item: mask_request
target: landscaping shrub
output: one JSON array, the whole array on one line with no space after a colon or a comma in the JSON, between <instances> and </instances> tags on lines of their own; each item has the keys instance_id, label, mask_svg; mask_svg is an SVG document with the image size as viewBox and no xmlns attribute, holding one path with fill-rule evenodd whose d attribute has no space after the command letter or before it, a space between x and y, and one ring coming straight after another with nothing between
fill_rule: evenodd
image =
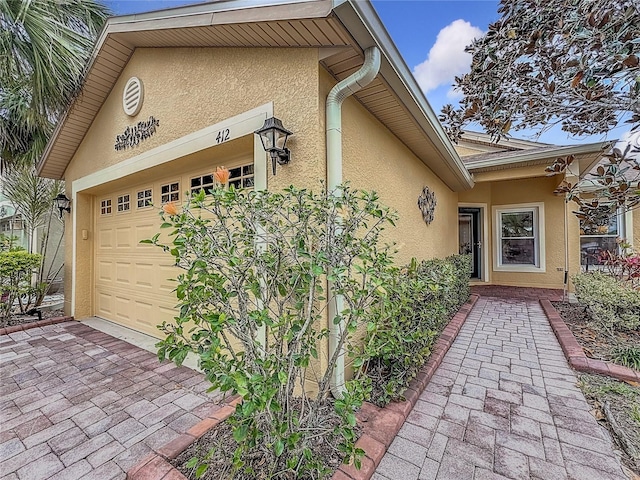
<instances>
[{"instance_id":1,"label":"landscaping shrub","mask_svg":"<svg viewBox=\"0 0 640 480\"><path fill-rule=\"evenodd\" d=\"M589 308L594 319L602 324L608 331L619 330L634 330L640 328L640 290L635 290L629 285L601 272L594 272L576 275L573 279L577 297L580 303Z\"/></svg>"},{"instance_id":2,"label":"landscaping shrub","mask_svg":"<svg viewBox=\"0 0 640 480\"><path fill-rule=\"evenodd\" d=\"M32 290L31 283L31 277L35 269L40 265L41 257L39 254L31 254L24 251L10 251L8 252L0 252L0 326L4 326L9 319L14 302L17 298L20 302L21 295L30 295Z\"/></svg>"},{"instance_id":3,"label":"landscaping shrub","mask_svg":"<svg viewBox=\"0 0 640 480\"><path fill-rule=\"evenodd\" d=\"M612 350L611 355L613 361L618 364L640 371L640 346L624 346L620 347L616 347Z\"/></svg>"},{"instance_id":4,"label":"landscaping shrub","mask_svg":"<svg viewBox=\"0 0 640 480\"><path fill-rule=\"evenodd\" d=\"M391 251L378 240L385 226L393 222L394 214L379 204L377 195L343 186L334 196L290 187L281 193L215 188L207 195L203 192L194 195L181 211L173 204L164 205L162 228L170 228L169 240L161 242L159 233L148 241L171 253L182 272L177 277L178 317L160 327L166 338L159 343L159 357L181 363L189 351L196 353L212 388L240 395L243 400L229 420L237 446L232 455L235 471L246 478L323 478L328 472L313 447L319 444L339 449L346 460L355 459L357 465L363 452L356 448L355 412L365 395L364 382L349 381L346 394L332 402L335 409L329 409L330 379L338 357L319 359L318 345L326 341L330 331L322 324L333 293L325 291L326 279L333 282L345 305L331 321L337 326L344 319L347 328L340 332L338 344L349 345L372 302L384 295L385 274L392 262ZM200 475L207 467L203 464L196 469ZM333 428L335 416L341 419Z\"/></svg>"},{"instance_id":5,"label":"landscaping shrub","mask_svg":"<svg viewBox=\"0 0 640 480\"><path fill-rule=\"evenodd\" d=\"M391 271L385 287L387 294L371 309L363 348L356 349L354 365L360 372L371 380L373 390L369 401L381 406L401 397L410 382L426 362L439 333L451 317L468 298L470 293L469 281L471 269L470 256L455 255L444 259L434 259L418 263L415 259L409 265Z\"/></svg>"}]
</instances>

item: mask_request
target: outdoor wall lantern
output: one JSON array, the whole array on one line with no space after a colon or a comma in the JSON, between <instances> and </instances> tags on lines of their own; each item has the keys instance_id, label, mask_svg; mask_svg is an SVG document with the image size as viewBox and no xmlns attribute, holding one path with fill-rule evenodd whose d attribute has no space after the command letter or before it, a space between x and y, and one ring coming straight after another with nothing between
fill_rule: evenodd
<instances>
[{"instance_id":1,"label":"outdoor wall lantern","mask_svg":"<svg viewBox=\"0 0 640 480\"><path fill-rule=\"evenodd\" d=\"M266 119L262 127L254 132L260 136L264 150L270 154L272 162L273 175L276 176L276 164L285 165L290 162L290 150L286 147L287 137L293 133L282 126L282 121L275 117L271 117Z\"/></svg>"},{"instance_id":2,"label":"outdoor wall lantern","mask_svg":"<svg viewBox=\"0 0 640 480\"><path fill-rule=\"evenodd\" d=\"M60 193L54 199L55 204L59 210L60 216L61 219L63 216L63 211L67 211L69 214L71 210L70 205L70 199L68 199L64 193Z\"/></svg>"}]
</instances>

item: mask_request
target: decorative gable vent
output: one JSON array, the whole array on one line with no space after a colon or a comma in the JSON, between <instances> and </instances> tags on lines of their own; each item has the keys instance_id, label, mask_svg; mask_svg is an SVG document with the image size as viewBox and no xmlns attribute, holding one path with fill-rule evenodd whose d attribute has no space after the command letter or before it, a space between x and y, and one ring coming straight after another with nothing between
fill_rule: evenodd
<instances>
[{"instance_id":1,"label":"decorative gable vent","mask_svg":"<svg viewBox=\"0 0 640 480\"><path fill-rule=\"evenodd\" d=\"M136 77L131 77L126 83L123 94L123 108L125 113L129 116L136 116L142 107L144 96L144 91L142 81Z\"/></svg>"}]
</instances>

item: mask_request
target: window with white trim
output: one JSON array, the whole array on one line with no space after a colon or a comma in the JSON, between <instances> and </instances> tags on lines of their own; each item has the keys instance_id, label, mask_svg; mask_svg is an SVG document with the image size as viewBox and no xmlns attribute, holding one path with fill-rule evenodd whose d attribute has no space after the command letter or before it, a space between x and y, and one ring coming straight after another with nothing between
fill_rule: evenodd
<instances>
[{"instance_id":1,"label":"window with white trim","mask_svg":"<svg viewBox=\"0 0 640 480\"><path fill-rule=\"evenodd\" d=\"M191 194L196 194L203 190L205 191L205 194L209 194L215 183L214 180L213 174L208 174L196 177L190 179Z\"/></svg>"},{"instance_id":2,"label":"window with white trim","mask_svg":"<svg viewBox=\"0 0 640 480\"><path fill-rule=\"evenodd\" d=\"M143 189L145 190L138 191L136 195L137 199L137 208L140 209L152 206L152 199L153 195L152 193L152 189Z\"/></svg>"},{"instance_id":3,"label":"window with white trim","mask_svg":"<svg viewBox=\"0 0 640 480\"><path fill-rule=\"evenodd\" d=\"M172 182L172 183L161 185L161 203L175 202L179 201L179 196L180 198L179 191L180 191L179 182Z\"/></svg>"},{"instance_id":4,"label":"window with white trim","mask_svg":"<svg viewBox=\"0 0 640 480\"><path fill-rule=\"evenodd\" d=\"M121 213L126 212L130 210L130 194L123 194L125 195L118 196L117 199L117 212Z\"/></svg>"},{"instance_id":5,"label":"window with white trim","mask_svg":"<svg viewBox=\"0 0 640 480\"><path fill-rule=\"evenodd\" d=\"M254 188L254 167L253 163L250 164L244 165L234 168L229 169L230 176L229 179L229 185L232 185L236 188Z\"/></svg>"},{"instance_id":6,"label":"window with white trim","mask_svg":"<svg viewBox=\"0 0 640 480\"><path fill-rule=\"evenodd\" d=\"M601 208L601 213L594 216L602 220L593 224L580 220L580 237L581 265L588 267L591 265L602 265L601 254L606 251L619 253L620 248L617 242L617 238L625 238L625 216L623 207L610 214L611 208L604 204Z\"/></svg>"},{"instance_id":7,"label":"window with white trim","mask_svg":"<svg viewBox=\"0 0 640 480\"><path fill-rule=\"evenodd\" d=\"M108 215L112 213L112 203L111 199L105 199L101 201L100 214L103 215Z\"/></svg>"},{"instance_id":8,"label":"window with white trim","mask_svg":"<svg viewBox=\"0 0 640 480\"><path fill-rule=\"evenodd\" d=\"M528 272L544 271L545 267L544 254L544 247L543 204L523 204L521 205L511 205L500 207L494 207L496 226L496 259L494 267L498 270L522 272Z\"/></svg>"}]
</instances>

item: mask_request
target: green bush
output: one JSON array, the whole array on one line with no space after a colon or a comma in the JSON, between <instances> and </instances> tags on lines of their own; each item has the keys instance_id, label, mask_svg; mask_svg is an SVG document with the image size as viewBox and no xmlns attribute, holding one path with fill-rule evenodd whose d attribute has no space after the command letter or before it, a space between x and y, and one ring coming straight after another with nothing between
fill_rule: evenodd
<instances>
[{"instance_id":1,"label":"green bush","mask_svg":"<svg viewBox=\"0 0 640 480\"><path fill-rule=\"evenodd\" d=\"M578 301L589 309L594 319L602 324L608 331L621 330L634 330L640 328L640 290L635 290L630 286L602 272L594 272L574 276L573 281Z\"/></svg>"},{"instance_id":2,"label":"green bush","mask_svg":"<svg viewBox=\"0 0 640 480\"><path fill-rule=\"evenodd\" d=\"M31 276L34 271L40 264L42 256L38 254L31 254L25 251L13 251L9 252L0 252L0 325L5 325L9 318L14 301L22 295L29 292L31 288Z\"/></svg>"},{"instance_id":3,"label":"green bush","mask_svg":"<svg viewBox=\"0 0 640 480\"><path fill-rule=\"evenodd\" d=\"M623 346L619 347L615 347L611 353L611 357L614 362L615 363L640 371L640 346Z\"/></svg>"},{"instance_id":4,"label":"green bush","mask_svg":"<svg viewBox=\"0 0 640 480\"><path fill-rule=\"evenodd\" d=\"M434 259L419 263L414 260L407 266L391 270L385 287L388 295L377 303L371 310L363 347L353 352L355 368L360 368L360 372L371 380L373 390L370 401L381 406L401 397L410 382L427 360L438 335L451 317L468 298L470 293L469 281L471 268L470 257L457 255L442 259Z\"/></svg>"},{"instance_id":5,"label":"green bush","mask_svg":"<svg viewBox=\"0 0 640 480\"><path fill-rule=\"evenodd\" d=\"M280 193L214 188L209 195L195 194L181 212L173 205L165 205L162 228L170 228L169 241L160 243L160 235L145 241L162 247L182 270L176 279L179 313L174 322L160 326L166 337L159 345L159 357L182 362L189 351L196 353L212 388L240 395L243 400L229 420L238 448L228 454L239 475L257 479L256 465L260 463L260 478L280 479L299 478L324 478L329 472L314 448L321 441L337 450L342 457L358 464L363 451L354 447L357 438L355 413L365 395L365 388L357 381L348 382L342 398L330 400L330 379L339 355L321 359L318 345L325 342L330 333L325 322L327 306L335 297L325 287L329 279L345 302L331 322L339 326L338 345L349 346L372 303L382 295L384 275L392 261L391 252L379 239L384 227L393 223L394 214L380 204L375 193L352 190L344 186L334 196L290 187ZM200 474L208 467L198 466Z\"/></svg>"}]
</instances>

